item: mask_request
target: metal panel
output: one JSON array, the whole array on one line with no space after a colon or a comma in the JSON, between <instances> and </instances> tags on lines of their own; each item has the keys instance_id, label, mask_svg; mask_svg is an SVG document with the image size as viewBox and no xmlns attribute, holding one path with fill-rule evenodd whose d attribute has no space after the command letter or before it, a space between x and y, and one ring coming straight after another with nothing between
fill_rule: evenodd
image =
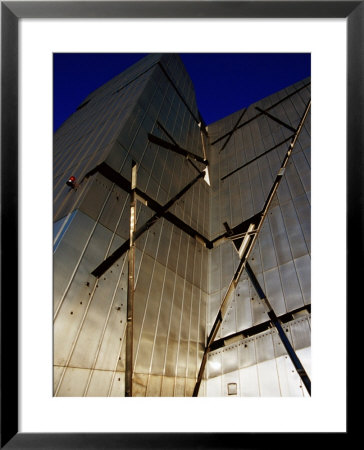
<instances>
[{"instance_id":1,"label":"metal panel","mask_svg":"<svg viewBox=\"0 0 364 450\"><path fill-rule=\"evenodd\" d=\"M279 358L282 356L284 356L288 358L287 353L287 352L278 333L276 329L274 329L272 330L272 334L274 349L275 357L278 358Z\"/></svg>"},{"instance_id":2,"label":"metal panel","mask_svg":"<svg viewBox=\"0 0 364 450\"><path fill-rule=\"evenodd\" d=\"M94 225L94 221L82 213L78 211L75 215L71 224L63 236L62 239L57 248L53 260L54 275L53 280L53 297L55 310L57 309L64 293L71 276L77 266L77 262L85 250L91 232Z\"/></svg>"},{"instance_id":3,"label":"metal panel","mask_svg":"<svg viewBox=\"0 0 364 450\"><path fill-rule=\"evenodd\" d=\"M206 393L207 397L219 397L221 396L222 388L222 377L215 377L217 378L212 378L207 380L206 383Z\"/></svg>"},{"instance_id":4,"label":"metal panel","mask_svg":"<svg viewBox=\"0 0 364 450\"><path fill-rule=\"evenodd\" d=\"M113 370L115 366L115 362L119 359L121 351L121 346L120 337L123 341L125 337L126 313L126 287L127 275L125 272L125 268L123 266L124 276L122 274L114 296L114 301L111 308L103 334L103 337L98 350L97 359L95 365L95 369L100 370ZM124 283L120 282L123 278Z\"/></svg>"},{"instance_id":5,"label":"metal panel","mask_svg":"<svg viewBox=\"0 0 364 450\"><path fill-rule=\"evenodd\" d=\"M277 260L269 223L267 220L263 225L261 231L257 240L257 244L259 244L260 249L262 269L265 271L271 269L277 265Z\"/></svg>"},{"instance_id":6,"label":"metal panel","mask_svg":"<svg viewBox=\"0 0 364 450\"><path fill-rule=\"evenodd\" d=\"M184 379L186 378L176 377L175 381L175 385L174 396L177 397L184 397L185 395L185 387L186 379Z\"/></svg>"},{"instance_id":7,"label":"metal panel","mask_svg":"<svg viewBox=\"0 0 364 450\"><path fill-rule=\"evenodd\" d=\"M292 256L283 220L281 211L279 207L274 207L276 208L271 209L269 215L269 222L272 233L276 254L278 264L283 264L291 260Z\"/></svg>"},{"instance_id":8,"label":"metal panel","mask_svg":"<svg viewBox=\"0 0 364 450\"><path fill-rule=\"evenodd\" d=\"M240 343L238 347L239 359L239 367L241 368L245 368L256 364L257 359L256 354L256 343L254 338L250 339L246 339L242 342Z\"/></svg>"},{"instance_id":9,"label":"metal panel","mask_svg":"<svg viewBox=\"0 0 364 450\"><path fill-rule=\"evenodd\" d=\"M118 306L120 302L115 302L114 298L115 288L120 273L120 269L117 273L108 273L108 278L99 280L96 285L95 291L82 324L82 328L72 353L70 361L70 365L76 367L93 367L98 356L100 346L104 337L105 331L111 311L118 308L125 310L124 307ZM122 340L123 334L123 329L120 325L118 335L115 335L114 339Z\"/></svg>"},{"instance_id":10,"label":"metal panel","mask_svg":"<svg viewBox=\"0 0 364 450\"><path fill-rule=\"evenodd\" d=\"M188 353L188 342L185 340L180 339L178 347L177 371L177 377L184 377L186 376L186 372Z\"/></svg>"},{"instance_id":11,"label":"metal panel","mask_svg":"<svg viewBox=\"0 0 364 450\"><path fill-rule=\"evenodd\" d=\"M80 327L83 323L87 314L89 306L92 304L94 293L97 288L94 281L94 287L87 285L90 275L91 270L102 260L105 249L110 238L111 233L99 224L95 229L77 271L64 295L64 299L61 305L54 323L54 358L55 364L63 365L71 357L72 347L75 343L81 330Z\"/></svg>"},{"instance_id":12,"label":"metal panel","mask_svg":"<svg viewBox=\"0 0 364 450\"><path fill-rule=\"evenodd\" d=\"M195 378L191 379L192 378L186 378L185 391L185 396L188 397L192 397L193 391L195 386L196 380Z\"/></svg>"},{"instance_id":13,"label":"metal panel","mask_svg":"<svg viewBox=\"0 0 364 450\"><path fill-rule=\"evenodd\" d=\"M295 320L291 325L291 330L293 341L293 345L296 350L307 347L311 347L311 340L310 338L311 334L310 325L307 319L305 318L299 320Z\"/></svg>"},{"instance_id":14,"label":"metal panel","mask_svg":"<svg viewBox=\"0 0 364 450\"><path fill-rule=\"evenodd\" d=\"M295 198L294 203L296 210L300 223L306 242L307 248L310 249L311 247L311 232L310 219L309 221L310 215L310 204L307 198L307 194L305 194Z\"/></svg>"},{"instance_id":15,"label":"metal panel","mask_svg":"<svg viewBox=\"0 0 364 450\"><path fill-rule=\"evenodd\" d=\"M90 372L91 371L87 369L71 368L67 368L64 376L62 380L60 388L57 395L59 396L76 397L81 397L83 396L86 385Z\"/></svg>"},{"instance_id":16,"label":"metal panel","mask_svg":"<svg viewBox=\"0 0 364 450\"><path fill-rule=\"evenodd\" d=\"M238 369L239 360L238 357L238 346L236 345L232 345L234 346L229 346L229 347L222 350L222 373L225 374L229 373Z\"/></svg>"},{"instance_id":17,"label":"metal panel","mask_svg":"<svg viewBox=\"0 0 364 450\"><path fill-rule=\"evenodd\" d=\"M236 320L236 306L235 301L236 300L232 299L229 304L227 311L221 326L221 336L226 336L234 333L237 331Z\"/></svg>"},{"instance_id":18,"label":"metal panel","mask_svg":"<svg viewBox=\"0 0 364 450\"><path fill-rule=\"evenodd\" d=\"M257 366L255 365L253 366L247 367L239 370L240 380L240 391L242 397L260 397L260 391Z\"/></svg>"},{"instance_id":19,"label":"metal panel","mask_svg":"<svg viewBox=\"0 0 364 450\"><path fill-rule=\"evenodd\" d=\"M302 152L297 153L292 155L293 161L297 169L297 172L299 176L303 186L306 192L311 190L311 181L310 166L303 152Z\"/></svg>"},{"instance_id":20,"label":"metal panel","mask_svg":"<svg viewBox=\"0 0 364 450\"><path fill-rule=\"evenodd\" d=\"M146 394L146 396L151 397L160 397L161 395L162 376L149 375L148 384Z\"/></svg>"},{"instance_id":21,"label":"metal panel","mask_svg":"<svg viewBox=\"0 0 364 450\"><path fill-rule=\"evenodd\" d=\"M221 375L222 373L222 355L221 351L216 351L218 352L213 352L208 355L207 366L207 378L210 379Z\"/></svg>"},{"instance_id":22,"label":"metal panel","mask_svg":"<svg viewBox=\"0 0 364 450\"><path fill-rule=\"evenodd\" d=\"M256 345L256 349L257 363L260 363L269 360L274 359L275 355L274 352L272 336L270 333L266 334L266 333L256 337L255 341Z\"/></svg>"},{"instance_id":23,"label":"metal panel","mask_svg":"<svg viewBox=\"0 0 364 450\"><path fill-rule=\"evenodd\" d=\"M298 258L308 253L307 247L301 227L294 207L293 202L288 202L281 206L282 215L284 222L290 245L291 252L293 258Z\"/></svg>"},{"instance_id":24,"label":"metal panel","mask_svg":"<svg viewBox=\"0 0 364 450\"><path fill-rule=\"evenodd\" d=\"M53 393L55 392L60 380L62 375L64 371L64 367L58 366L53 366Z\"/></svg>"},{"instance_id":25,"label":"metal panel","mask_svg":"<svg viewBox=\"0 0 364 450\"><path fill-rule=\"evenodd\" d=\"M280 383L280 387L281 391L283 397L301 397L305 396L304 391L308 394L298 374L293 365L288 357L282 357L277 360L277 365Z\"/></svg>"},{"instance_id":26,"label":"metal panel","mask_svg":"<svg viewBox=\"0 0 364 450\"><path fill-rule=\"evenodd\" d=\"M236 300L236 322L237 330L243 330L251 327L253 323L252 314L251 303L250 298L251 300L250 293L249 284L247 280L241 280L237 287L235 296Z\"/></svg>"},{"instance_id":27,"label":"metal panel","mask_svg":"<svg viewBox=\"0 0 364 450\"><path fill-rule=\"evenodd\" d=\"M303 306L303 300L302 295L295 268L294 264L292 261L279 266L281 276L283 289L288 312L300 307Z\"/></svg>"},{"instance_id":28,"label":"metal panel","mask_svg":"<svg viewBox=\"0 0 364 450\"><path fill-rule=\"evenodd\" d=\"M294 260L299 282L301 289L305 305L311 303L311 259L309 255L306 255Z\"/></svg>"},{"instance_id":29,"label":"metal panel","mask_svg":"<svg viewBox=\"0 0 364 450\"><path fill-rule=\"evenodd\" d=\"M106 397L108 394L112 379L113 375L112 371L106 371L94 370L92 373L91 380L90 380L86 395L88 397Z\"/></svg>"},{"instance_id":30,"label":"metal panel","mask_svg":"<svg viewBox=\"0 0 364 450\"><path fill-rule=\"evenodd\" d=\"M161 396L164 397L173 397L174 393L174 389L175 379L170 377L164 376L162 378L161 392Z\"/></svg>"},{"instance_id":31,"label":"metal panel","mask_svg":"<svg viewBox=\"0 0 364 450\"><path fill-rule=\"evenodd\" d=\"M147 386L148 382L148 375L135 372L134 371L133 382L132 390L133 392L133 396L138 397L145 397L146 395Z\"/></svg>"},{"instance_id":32,"label":"metal panel","mask_svg":"<svg viewBox=\"0 0 364 450\"><path fill-rule=\"evenodd\" d=\"M281 392L280 388L278 375L276 361L274 360L270 360L258 364L257 367L259 382L260 396L265 397L274 397L281 396Z\"/></svg>"},{"instance_id":33,"label":"metal panel","mask_svg":"<svg viewBox=\"0 0 364 450\"><path fill-rule=\"evenodd\" d=\"M256 325L267 320L268 320L268 318L265 305L259 297L249 280L251 305L253 321L253 325ZM261 275L256 275L257 279L264 289L264 286L263 281Z\"/></svg>"},{"instance_id":34,"label":"metal panel","mask_svg":"<svg viewBox=\"0 0 364 450\"><path fill-rule=\"evenodd\" d=\"M273 309L278 316L287 312L284 295L282 289L280 274L278 268L273 269L268 271L264 273L266 292L267 297Z\"/></svg>"}]
</instances>

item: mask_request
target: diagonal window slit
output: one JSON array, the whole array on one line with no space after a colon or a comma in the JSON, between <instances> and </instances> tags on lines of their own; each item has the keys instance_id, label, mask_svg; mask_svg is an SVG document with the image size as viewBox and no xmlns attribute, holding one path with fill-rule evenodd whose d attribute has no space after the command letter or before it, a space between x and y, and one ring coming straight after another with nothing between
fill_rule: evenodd
<instances>
[{"instance_id":1,"label":"diagonal window slit","mask_svg":"<svg viewBox=\"0 0 364 450\"><path fill-rule=\"evenodd\" d=\"M236 127L236 128L226 133L222 136L221 136L211 143L211 145L213 145L220 141L231 134L232 133L253 121L254 120L259 117L264 113L261 112L256 115L250 119ZM310 82L283 98L278 101L265 110L266 112L272 109L281 103L290 98L294 95L298 93L302 90L309 86L312 83Z\"/></svg>"},{"instance_id":2,"label":"diagonal window slit","mask_svg":"<svg viewBox=\"0 0 364 450\"><path fill-rule=\"evenodd\" d=\"M254 158L241 166L240 166L220 179L222 181L224 180L238 171L244 168L257 160L262 157L266 155L270 152L276 149L293 138L294 135L292 135L286 139L275 145L271 148Z\"/></svg>"},{"instance_id":3,"label":"diagonal window slit","mask_svg":"<svg viewBox=\"0 0 364 450\"><path fill-rule=\"evenodd\" d=\"M197 161L207 166L209 162L202 157L182 148L176 144L168 142L156 136L149 133L148 132L148 137L149 141L155 144L172 151L181 155Z\"/></svg>"},{"instance_id":4,"label":"diagonal window slit","mask_svg":"<svg viewBox=\"0 0 364 450\"><path fill-rule=\"evenodd\" d=\"M293 132L297 131L290 125L286 123L278 118L267 112L267 110L264 110L258 107L255 107L255 109L262 113L264 115L265 115L272 120L283 126Z\"/></svg>"}]
</instances>

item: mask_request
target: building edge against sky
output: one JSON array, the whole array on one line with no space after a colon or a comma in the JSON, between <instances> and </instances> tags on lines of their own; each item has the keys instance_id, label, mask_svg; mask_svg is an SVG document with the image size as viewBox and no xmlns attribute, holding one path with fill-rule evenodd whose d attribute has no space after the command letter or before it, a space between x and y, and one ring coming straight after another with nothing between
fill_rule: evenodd
<instances>
[{"instance_id":1,"label":"building edge against sky","mask_svg":"<svg viewBox=\"0 0 364 450\"><path fill-rule=\"evenodd\" d=\"M133 396L192 396L208 337L221 313L220 307L241 259L230 236L246 233L245 225L254 222L265 204L310 98L310 79L303 80L205 128L197 107L192 83L178 55L151 54L89 95L76 111L54 134L54 396L124 396L130 199L132 159L137 162L137 187L144 199L137 203L137 230L143 231L135 242L135 267ZM249 263L303 366L310 373L310 118L309 111L248 259ZM271 327L270 316L244 270L223 310L224 315L208 354L198 396L308 396L307 391L287 354L276 329ZM64 184L72 174L79 185L75 190ZM203 173L207 160L210 182L209 186Z\"/></svg>"}]
</instances>

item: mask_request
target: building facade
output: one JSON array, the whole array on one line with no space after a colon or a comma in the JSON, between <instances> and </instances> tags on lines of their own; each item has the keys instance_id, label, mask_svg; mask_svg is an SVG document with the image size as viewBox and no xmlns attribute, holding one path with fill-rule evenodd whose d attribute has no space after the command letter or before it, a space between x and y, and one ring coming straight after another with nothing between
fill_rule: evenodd
<instances>
[{"instance_id":1,"label":"building facade","mask_svg":"<svg viewBox=\"0 0 364 450\"><path fill-rule=\"evenodd\" d=\"M130 252L130 200L136 194L136 213L133 327L132 396L309 396L300 372L294 365L272 320L264 298L260 296L245 267L247 262L308 376L310 372L310 115L310 80L306 79L206 127L197 107L192 83L178 54L151 54L89 95L76 111L54 134L54 396L125 396L126 358L131 345L127 338L128 263ZM132 162L136 164L136 190L132 182ZM244 266L231 290L231 281L243 262ZM77 179L74 186L65 185L71 175ZM280 172L278 185L271 191Z\"/></svg>"}]
</instances>

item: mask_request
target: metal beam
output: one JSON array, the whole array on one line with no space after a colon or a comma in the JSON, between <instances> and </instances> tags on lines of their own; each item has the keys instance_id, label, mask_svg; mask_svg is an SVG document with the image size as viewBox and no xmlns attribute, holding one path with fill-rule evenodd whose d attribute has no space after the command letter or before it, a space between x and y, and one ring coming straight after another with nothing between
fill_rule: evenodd
<instances>
[{"instance_id":1,"label":"metal beam","mask_svg":"<svg viewBox=\"0 0 364 450\"><path fill-rule=\"evenodd\" d=\"M268 330L272 327L271 320L268 320L243 330L237 332L214 341L211 346L210 351L214 351L229 345L239 339L244 339L249 337L254 336ZM282 323L287 324L295 319L295 315L305 311L307 315L311 313L311 305L309 304L302 307L296 309L284 314L278 316L278 320Z\"/></svg>"},{"instance_id":2,"label":"metal beam","mask_svg":"<svg viewBox=\"0 0 364 450\"><path fill-rule=\"evenodd\" d=\"M228 307L231 295L235 289L238 283L257 238L262 227L269 208L271 204L273 197L276 192L281 180L295 144L301 131L311 105L311 99L306 106L304 113L294 135L291 140L290 144L287 151L272 187L268 195L260 215L259 225L254 227L256 232L245 246L243 252L239 253L240 261L237 269L225 294L216 318L208 337L196 383L193 393L193 396L197 396L202 379L204 369L207 361L207 357L211 346L221 325Z\"/></svg>"},{"instance_id":3,"label":"metal beam","mask_svg":"<svg viewBox=\"0 0 364 450\"><path fill-rule=\"evenodd\" d=\"M135 280L135 247L134 234L136 223L136 196L135 192L137 176L137 165L135 161L132 162L131 181L130 208L130 231L128 259L128 274L127 307L126 339L126 356L125 379L125 397L132 397L133 358L133 310L134 302Z\"/></svg>"},{"instance_id":4,"label":"metal beam","mask_svg":"<svg viewBox=\"0 0 364 450\"><path fill-rule=\"evenodd\" d=\"M168 211L178 199L182 197L198 180L204 176L204 172L200 172L195 178L163 206L161 205L139 189L135 187L134 191L137 198L157 213L153 216L139 228L134 232L134 241L138 238L154 224L159 218L163 217L170 222L194 238L204 243L207 248L211 248L212 244L209 240L173 214ZM120 258L128 249L130 244L130 240L125 242L95 268L91 273L93 275L98 278Z\"/></svg>"},{"instance_id":5,"label":"metal beam","mask_svg":"<svg viewBox=\"0 0 364 450\"><path fill-rule=\"evenodd\" d=\"M203 164L207 167L208 163L204 158L189 151L180 147L179 145L172 143L166 141L150 133L148 133L148 137L149 141L164 148L168 149L185 157L187 157Z\"/></svg>"},{"instance_id":6,"label":"metal beam","mask_svg":"<svg viewBox=\"0 0 364 450\"><path fill-rule=\"evenodd\" d=\"M268 310L267 312L269 317L272 324L277 330L283 344L296 370L307 390L311 397L311 382L305 370L295 352L287 336L282 328L281 324L273 309L268 300L261 286L249 264L247 260L245 267L247 273L259 297Z\"/></svg>"}]
</instances>

